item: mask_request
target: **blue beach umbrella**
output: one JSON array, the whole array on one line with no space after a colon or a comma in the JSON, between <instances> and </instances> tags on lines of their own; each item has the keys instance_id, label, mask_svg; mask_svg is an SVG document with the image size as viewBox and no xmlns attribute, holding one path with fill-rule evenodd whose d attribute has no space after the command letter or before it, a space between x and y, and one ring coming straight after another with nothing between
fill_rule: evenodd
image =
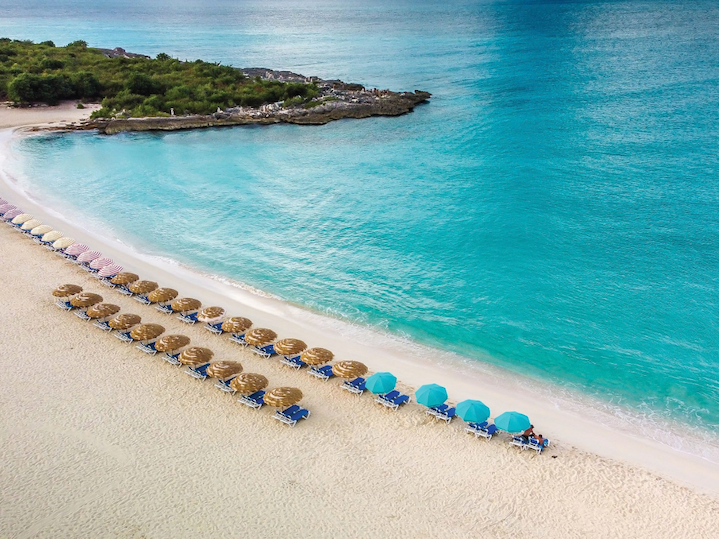
<instances>
[{"instance_id":1,"label":"blue beach umbrella","mask_svg":"<svg viewBox=\"0 0 719 539\"><path fill-rule=\"evenodd\" d=\"M394 389L396 384L397 378L389 372L378 372L368 377L365 384L366 389L375 394L384 394L388 393Z\"/></svg>"},{"instance_id":2,"label":"blue beach umbrella","mask_svg":"<svg viewBox=\"0 0 719 539\"><path fill-rule=\"evenodd\" d=\"M456 414L462 419L467 422L481 423L487 420L490 414L490 410L483 402L476 400L468 399L457 404L456 409Z\"/></svg>"},{"instance_id":3,"label":"blue beach umbrella","mask_svg":"<svg viewBox=\"0 0 719 539\"><path fill-rule=\"evenodd\" d=\"M515 433L522 432L529 428L531 425L529 418L525 415L514 411L506 412L495 418L494 424L495 424L497 428L510 433Z\"/></svg>"},{"instance_id":4,"label":"blue beach umbrella","mask_svg":"<svg viewBox=\"0 0 719 539\"><path fill-rule=\"evenodd\" d=\"M438 406L445 402L448 396L445 388L436 384L427 384L420 387L415 393L416 400L418 403L431 408Z\"/></svg>"}]
</instances>

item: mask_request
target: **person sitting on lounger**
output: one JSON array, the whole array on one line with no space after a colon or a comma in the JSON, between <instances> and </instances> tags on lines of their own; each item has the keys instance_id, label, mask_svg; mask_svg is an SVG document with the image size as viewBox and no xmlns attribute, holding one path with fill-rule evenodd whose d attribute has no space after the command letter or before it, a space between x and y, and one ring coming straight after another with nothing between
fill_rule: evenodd
<instances>
[{"instance_id":1,"label":"person sitting on lounger","mask_svg":"<svg viewBox=\"0 0 719 539\"><path fill-rule=\"evenodd\" d=\"M528 442L530 437L534 436L534 429L533 431L534 426L530 424L530 427L523 432L521 436L524 441Z\"/></svg>"},{"instance_id":2,"label":"person sitting on lounger","mask_svg":"<svg viewBox=\"0 0 719 539\"><path fill-rule=\"evenodd\" d=\"M536 438L537 444L539 447L542 447L545 441L545 440L542 435L543 434L539 434Z\"/></svg>"}]
</instances>

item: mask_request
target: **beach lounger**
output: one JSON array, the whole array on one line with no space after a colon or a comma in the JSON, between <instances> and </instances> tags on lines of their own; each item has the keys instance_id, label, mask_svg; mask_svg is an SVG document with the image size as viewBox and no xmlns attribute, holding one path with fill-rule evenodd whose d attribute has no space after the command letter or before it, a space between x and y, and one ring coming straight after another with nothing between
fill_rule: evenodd
<instances>
[{"instance_id":1,"label":"beach lounger","mask_svg":"<svg viewBox=\"0 0 719 539\"><path fill-rule=\"evenodd\" d=\"M230 382L236 377L234 376L224 380L217 380L214 386L220 390L231 394L235 394L236 390L230 386Z\"/></svg>"},{"instance_id":2,"label":"beach lounger","mask_svg":"<svg viewBox=\"0 0 719 539\"><path fill-rule=\"evenodd\" d=\"M310 411L302 408L296 405L294 405L287 409L282 411L276 411L273 418L278 420L287 425L294 427L299 420L308 418L310 415Z\"/></svg>"},{"instance_id":3,"label":"beach lounger","mask_svg":"<svg viewBox=\"0 0 719 539\"><path fill-rule=\"evenodd\" d=\"M142 294L138 295L135 295L133 299L143 304L148 305L151 303L149 299L147 294Z\"/></svg>"},{"instance_id":4,"label":"beach lounger","mask_svg":"<svg viewBox=\"0 0 719 539\"><path fill-rule=\"evenodd\" d=\"M249 395L245 395L238 397L238 401L252 408L259 410L264 404L264 398L265 390L261 390Z\"/></svg>"},{"instance_id":5,"label":"beach lounger","mask_svg":"<svg viewBox=\"0 0 719 539\"><path fill-rule=\"evenodd\" d=\"M523 451L527 448L529 443L527 439L521 436L513 436L512 440L509 443L509 445L520 447Z\"/></svg>"},{"instance_id":6,"label":"beach lounger","mask_svg":"<svg viewBox=\"0 0 719 539\"><path fill-rule=\"evenodd\" d=\"M276 353L274 349L274 344L270 344L262 347L258 346L252 346L251 351L261 356L262 357L269 358Z\"/></svg>"},{"instance_id":7,"label":"beach lounger","mask_svg":"<svg viewBox=\"0 0 719 539\"><path fill-rule=\"evenodd\" d=\"M74 314L79 318L85 321L89 321L90 319L86 312L86 309L77 309L79 310L75 310Z\"/></svg>"},{"instance_id":8,"label":"beach lounger","mask_svg":"<svg viewBox=\"0 0 719 539\"><path fill-rule=\"evenodd\" d=\"M299 355L293 357L291 356L283 356L280 360L281 363L296 369L300 369L307 364L301 360Z\"/></svg>"},{"instance_id":9,"label":"beach lounger","mask_svg":"<svg viewBox=\"0 0 719 539\"><path fill-rule=\"evenodd\" d=\"M308 370L308 374L317 378L325 381L334 376L331 365L327 365L320 367L310 366Z\"/></svg>"},{"instance_id":10,"label":"beach lounger","mask_svg":"<svg viewBox=\"0 0 719 539\"><path fill-rule=\"evenodd\" d=\"M444 421L449 424L456 414L456 407L450 407L443 411L435 413L435 419Z\"/></svg>"},{"instance_id":11,"label":"beach lounger","mask_svg":"<svg viewBox=\"0 0 719 539\"><path fill-rule=\"evenodd\" d=\"M130 331L118 331L114 333L115 337L124 342L128 343L133 341L132 337L130 335Z\"/></svg>"},{"instance_id":12,"label":"beach lounger","mask_svg":"<svg viewBox=\"0 0 719 539\"><path fill-rule=\"evenodd\" d=\"M99 328L103 330L104 331L112 331L113 328L111 327L107 321L96 320L93 324L94 326Z\"/></svg>"},{"instance_id":13,"label":"beach lounger","mask_svg":"<svg viewBox=\"0 0 719 539\"><path fill-rule=\"evenodd\" d=\"M180 313L177 317L181 322L189 324L195 324L197 321L198 312L193 312L193 313L185 315L185 314Z\"/></svg>"},{"instance_id":14,"label":"beach lounger","mask_svg":"<svg viewBox=\"0 0 719 539\"><path fill-rule=\"evenodd\" d=\"M220 335L223 333L222 326L223 322L219 322L215 324L208 324L210 323L205 324L204 328L212 333L214 333Z\"/></svg>"},{"instance_id":15,"label":"beach lounger","mask_svg":"<svg viewBox=\"0 0 719 539\"><path fill-rule=\"evenodd\" d=\"M157 303L159 304L155 305L155 309L163 313L167 314L171 314L174 312L171 307L169 303Z\"/></svg>"},{"instance_id":16,"label":"beach lounger","mask_svg":"<svg viewBox=\"0 0 719 539\"><path fill-rule=\"evenodd\" d=\"M409 402L410 400L409 396L401 394L396 390L391 391L391 392L384 395L380 395L374 400L377 402L391 409L396 411L400 406Z\"/></svg>"},{"instance_id":17,"label":"beach lounger","mask_svg":"<svg viewBox=\"0 0 719 539\"><path fill-rule=\"evenodd\" d=\"M146 353L152 355L156 355L157 351L155 347L155 342L152 342L147 344L139 343L137 344L136 348Z\"/></svg>"},{"instance_id":18,"label":"beach lounger","mask_svg":"<svg viewBox=\"0 0 719 539\"><path fill-rule=\"evenodd\" d=\"M484 437L490 439L496 433L498 429L494 424L490 425L486 420L485 422L479 423L469 422L464 430L475 435L475 437Z\"/></svg>"},{"instance_id":19,"label":"beach lounger","mask_svg":"<svg viewBox=\"0 0 719 539\"><path fill-rule=\"evenodd\" d=\"M441 405L429 408L424 412L428 415L431 415L436 417L438 413L439 414L444 412L449 408L449 404L441 404Z\"/></svg>"},{"instance_id":20,"label":"beach lounger","mask_svg":"<svg viewBox=\"0 0 719 539\"><path fill-rule=\"evenodd\" d=\"M364 392L365 388L366 380L362 377L358 377L353 380L349 381L345 380L340 387L352 393L360 395Z\"/></svg>"},{"instance_id":21,"label":"beach lounger","mask_svg":"<svg viewBox=\"0 0 719 539\"><path fill-rule=\"evenodd\" d=\"M208 363L201 365L196 367L188 366L186 371L183 371L190 376L197 379L204 380L207 376L207 369L210 365L209 361Z\"/></svg>"},{"instance_id":22,"label":"beach lounger","mask_svg":"<svg viewBox=\"0 0 719 539\"><path fill-rule=\"evenodd\" d=\"M243 346L248 346L248 343L244 340L245 334L232 334L229 340Z\"/></svg>"},{"instance_id":23,"label":"beach lounger","mask_svg":"<svg viewBox=\"0 0 719 539\"><path fill-rule=\"evenodd\" d=\"M535 438L531 438L526 446L526 448L535 450L538 453L540 453L551 444L549 439L544 439L542 444Z\"/></svg>"},{"instance_id":24,"label":"beach lounger","mask_svg":"<svg viewBox=\"0 0 719 539\"><path fill-rule=\"evenodd\" d=\"M170 354L169 352L165 352L165 353L162 357L163 360L171 364L172 365L177 366L181 365L180 361L179 360L179 356L181 352L178 352L174 354Z\"/></svg>"},{"instance_id":25,"label":"beach lounger","mask_svg":"<svg viewBox=\"0 0 719 539\"><path fill-rule=\"evenodd\" d=\"M64 310L69 311L73 310L74 306L69 302L71 301L62 301L60 300L55 303L58 307Z\"/></svg>"},{"instance_id":26,"label":"beach lounger","mask_svg":"<svg viewBox=\"0 0 719 539\"><path fill-rule=\"evenodd\" d=\"M121 293L128 296L132 296L135 294L126 287L128 286L122 285L118 285L117 287L116 285L116 290Z\"/></svg>"}]
</instances>

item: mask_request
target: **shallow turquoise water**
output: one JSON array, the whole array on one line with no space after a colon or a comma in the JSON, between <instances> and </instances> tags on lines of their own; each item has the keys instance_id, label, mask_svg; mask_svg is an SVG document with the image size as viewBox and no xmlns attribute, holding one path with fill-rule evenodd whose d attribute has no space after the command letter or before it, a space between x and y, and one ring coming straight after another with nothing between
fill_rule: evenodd
<instances>
[{"instance_id":1,"label":"shallow turquoise water","mask_svg":"<svg viewBox=\"0 0 719 539\"><path fill-rule=\"evenodd\" d=\"M428 89L433 101L409 116L340 122L321 127L280 126L104 138L88 134L34 138L16 143L15 173L34 189L59 200L82 199L71 211L96 216L137 247L242 281L323 313L376 326L642 410L712 428L719 426L719 309L718 275L719 9L715 2L385 2L379 3L297 2L186 2L151 8L148 2L11 2L0 13L0 35L63 43L83 37L92 45L220 61L240 66L267 66L396 89Z\"/></svg>"}]
</instances>

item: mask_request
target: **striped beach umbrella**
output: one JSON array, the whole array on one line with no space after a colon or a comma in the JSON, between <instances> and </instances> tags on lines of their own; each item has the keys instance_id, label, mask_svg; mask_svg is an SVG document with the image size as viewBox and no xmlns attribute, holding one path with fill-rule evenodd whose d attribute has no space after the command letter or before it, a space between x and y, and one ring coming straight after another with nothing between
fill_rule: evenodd
<instances>
[{"instance_id":1,"label":"striped beach umbrella","mask_svg":"<svg viewBox=\"0 0 719 539\"><path fill-rule=\"evenodd\" d=\"M263 346L272 342L277 338L277 334L273 330L265 328L256 328L247 332L245 336L245 341L251 345L258 346Z\"/></svg>"},{"instance_id":2,"label":"striped beach umbrella","mask_svg":"<svg viewBox=\"0 0 719 539\"><path fill-rule=\"evenodd\" d=\"M54 249L58 250L67 248L74 244L75 240L69 237L63 237L52 243Z\"/></svg>"},{"instance_id":3,"label":"striped beach umbrella","mask_svg":"<svg viewBox=\"0 0 719 539\"><path fill-rule=\"evenodd\" d=\"M13 219L19 215L22 215L22 210L18 208L16 208L5 213L3 217L1 218L7 220L11 220Z\"/></svg>"},{"instance_id":4,"label":"striped beach umbrella","mask_svg":"<svg viewBox=\"0 0 719 539\"><path fill-rule=\"evenodd\" d=\"M26 213L21 213L11 219L11 223L17 225L21 225L30 220L33 219L33 215ZM6 216L6 220L10 218Z\"/></svg>"},{"instance_id":5,"label":"striped beach umbrella","mask_svg":"<svg viewBox=\"0 0 719 539\"><path fill-rule=\"evenodd\" d=\"M180 312L183 313L191 311L195 311L201 307L201 303L199 300L192 298L183 298L175 300L171 303L171 309L176 312Z\"/></svg>"},{"instance_id":6,"label":"striped beach umbrella","mask_svg":"<svg viewBox=\"0 0 719 539\"><path fill-rule=\"evenodd\" d=\"M211 377L223 380L241 373L243 369L241 364L239 362L231 361L220 361L211 363L207 370L207 375Z\"/></svg>"},{"instance_id":7,"label":"striped beach umbrella","mask_svg":"<svg viewBox=\"0 0 719 539\"><path fill-rule=\"evenodd\" d=\"M518 433L527 430L531 425L529 418L525 415L515 411L503 412L500 416L495 418L494 423L498 429L511 433Z\"/></svg>"},{"instance_id":8,"label":"striped beach umbrella","mask_svg":"<svg viewBox=\"0 0 719 539\"><path fill-rule=\"evenodd\" d=\"M300 389L291 387L279 387L269 390L264 396L264 402L268 405L277 408L285 408L297 403L303 398L303 394Z\"/></svg>"},{"instance_id":9,"label":"striped beach umbrella","mask_svg":"<svg viewBox=\"0 0 719 539\"><path fill-rule=\"evenodd\" d=\"M41 225L31 229L30 234L33 236L42 236L54 230L53 229L52 227L48 225Z\"/></svg>"},{"instance_id":10,"label":"striped beach umbrella","mask_svg":"<svg viewBox=\"0 0 719 539\"><path fill-rule=\"evenodd\" d=\"M112 264L104 267L99 270L97 275L102 278L108 278L113 277L123 271L123 267L116 264Z\"/></svg>"},{"instance_id":11,"label":"striped beach umbrella","mask_svg":"<svg viewBox=\"0 0 719 539\"><path fill-rule=\"evenodd\" d=\"M430 408L438 406L445 402L448 396L445 388L436 384L425 384L418 389L415 393L416 402Z\"/></svg>"},{"instance_id":12,"label":"striped beach umbrella","mask_svg":"<svg viewBox=\"0 0 719 539\"><path fill-rule=\"evenodd\" d=\"M178 293L176 290L169 288L156 288L149 293L147 297L151 303L163 303L172 300L177 297Z\"/></svg>"},{"instance_id":13,"label":"striped beach umbrella","mask_svg":"<svg viewBox=\"0 0 719 539\"><path fill-rule=\"evenodd\" d=\"M363 363L357 361L346 360L340 361L332 365L332 371L338 378L355 378L365 375L368 369Z\"/></svg>"},{"instance_id":14,"label":"striped beach umbrella","mask_svg":"<svg viewBox=\"0 0 719 539\"><path fill-rule=\"evenodd\" d=\"M120 307L116 305L112 304L105 303L101 303L92 306L87 309L86 314L91 318L97 319L102 318L110 317L116 314L120 311Z\"/></svg>"},{"instance_id":15,"label":"striped beach umbrella","mask_svg":"<svg viewBox=\"0 0 719 539\"><path fill-rule=\"evenodd\" d=\"M4 205L8 203L8 201L2 198L0 198L0 206Z\"/></svg>"},{"instance_id":16,"label":"striped beach umbrella","mask_svg":"<svg viewBox=\"0 0 719 539\"><path fill-rule=\"evenodd\" d=\"M98 251L86 251L77 256L77 262L88 263L101 257L101 253Z\"/></svg>"},{"instance_id":17,"label":"striped beach umbrella","mask_svg":"<svg viewBox=\"0 0 719 539\"><path fill-rule=\"evenodd\" d=\"M267 378L261 374L249 373L245 373L243 372L233 379L230 383L231 387L241 394L248 395L257 391L264 389L269 383Z\"/></svg>"},{"instance_id":18,"label":"striped beach umbrella","mask_svg":"<svg viewBox=\"0 0 719 539\"><path fill-rule=\"evenodd\" d=\"M301 355L301 360L305 363L313 366L324 365L333 359L334 355L332 351L322 348L316 347L305 350Z\"/></svg>"},{"instance_id":19,"label":"striped beach umbrella","mask_svg":"<svg viewBox=\"0 0 719 539\"><path fill-rule=\"evenodd\" d=\"M42 225L42 221L35 219L30 219L32 220L27 221L21 226L21 230L26 231L30 231L35 228Z\"/></svg>"},{"instance_id":20,"label":"striped beach umbrella","mask_svg":"<svg viewBox=\"0 0 719 539\"><path fill-rule=\"evenodd\" d=\"M89 246L84 244L74 243L65 249L65 254L76 256L81 254L89 250Z\"/></svg>"},{"instance_id":21,"label":"striped beach umbrella","mask_svg":"<svg viewBox=\"0 0 719 539\"><path fill-rule=\"evenodd\" d=\"M224 316L225 312L224 308L216 306L211 306L202 309L197 317L198 321L210 323L211 322L219 319Z\"/></svg>"},{"instance_id":22,"label":"striped beach umbrella","mask_svg":"<svg viewBox=\"0 0 719 539\"><path fill-rule=\"evenodd\" d=\"M8 212L17 208L18 207L11 204L7 203L6 204L0 205L0 215L4 215Z\"/></svg>"},{"instance_id":23,"label":"striped beach umbrella","mask_svg":"<svg viewBox=\"0 0 719 539\"><path fill-rule=\"evenodd\" d=\"M112 259L104 257L100 257L102 258L97 258L93 260L89 263L90 268L98 270L111 265L115 263Z\"/></svg>"},{"instance_id":24,"label":"striped beach umbrella","mask_svg":"<svg viewBox=\"0 0 719 539\"><path fill-rule=\"evenodd\" d=\"M78 294L84 290L81 286L73 284L64 284L56 288L51 294L56 297L67 297L72 296Z\"/></svg>"},{"instance_id":25,"label":"striped beach umbrella","mask_svg":"<svg viewBox=\"0 0 719 539\"><path fill-rule=\"evenodd\" d=\"M375 394L384 394L388 393L394 389L397 381L397 378L389 372L377 372L366 379L366 389Z\"/></svg>"}]
</instances>

